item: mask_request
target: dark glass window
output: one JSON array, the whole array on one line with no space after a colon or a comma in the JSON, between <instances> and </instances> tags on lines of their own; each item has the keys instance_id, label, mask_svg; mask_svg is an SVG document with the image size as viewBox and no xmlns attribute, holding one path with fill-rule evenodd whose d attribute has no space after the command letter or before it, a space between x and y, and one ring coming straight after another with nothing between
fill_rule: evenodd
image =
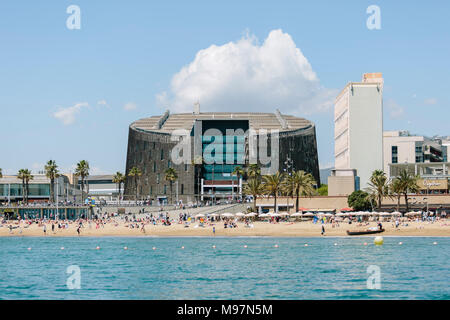
<instances>
[{"instance_id":1,"label":"dark glass window","mask_svg":"<svg viewBox=\"0 0 450 320\"><path fill-rule=\"evenodd\" d=\"M392 146L392 154L397 154L398 152L398 147L396 146Z\"/></svg>"},{"instance_id":2,"label":"dark glass window","mask_svg":"<svg viewBox=\"0 0 450 320\"><path fill-rule=\"evenodd\" d=\"M398 163L398 158L393 156L392 159L392 163Z\"/></svg>"}]
</instances>

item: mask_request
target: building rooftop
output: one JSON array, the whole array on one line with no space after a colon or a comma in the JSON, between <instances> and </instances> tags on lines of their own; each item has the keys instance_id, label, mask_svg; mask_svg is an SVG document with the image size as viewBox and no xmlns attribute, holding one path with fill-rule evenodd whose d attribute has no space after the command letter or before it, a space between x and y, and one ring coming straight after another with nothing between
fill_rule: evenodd
<instances>
[{"instance_id":1,"label":"building rooftop","mask_svg":"<svg viewBox=\"0 0 450 320\"><path fill-rule=\"evenodd\" d=\"M291 131L299 129L305 129L314 126L312 122L306 119L297 117L290 115L283 115L277 111L276 113L256 113L216 112L194 113L187 113L171 114L167 111L163 116L154 116L138 120L132 123L130 127L135 129L169 134L176 129L192 130L195 120L248 120L250 128L255 130L262 129L277 129L281 131Z\"/></svg>"}]
</instances>

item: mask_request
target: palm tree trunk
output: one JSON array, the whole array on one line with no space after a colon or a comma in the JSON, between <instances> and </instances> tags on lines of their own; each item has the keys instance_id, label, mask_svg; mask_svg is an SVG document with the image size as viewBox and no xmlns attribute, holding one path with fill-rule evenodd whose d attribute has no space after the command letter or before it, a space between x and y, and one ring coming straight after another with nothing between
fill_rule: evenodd
<instances>
[{"instance_id":1,"label":"palm tree trunk","mask_svg":"<svg viewBox=\"0 0 450 320\"><path fill-rule=\"evenodd\" d=\"M406 208L406 212L410 211L409 210L408 206L408 202L407 193L404 193L405 202Z\"/></svg>"},{"instance_id":2,"label":"palm tree trunk","mask_svg":"<svg viewBox=\"0 0 450 320\"><path fill-rule=\"evenodd\" d=\"M276 214L277 210L277 196L275 192L274 197L274 211Z\"/></svg>"},{"instance_id":3,"label":"palm tree trunk","mask_svg":"<svg viewBox=\"0 0 450 320\"><path fill-rule=\"evenodd\" d=\"M299 193L297 189L296 196L296 212L298 212L299 208Z\"/></svg>"},{"instance_id":4,"label":"palm tree trunk","mask_svg":"<svg viewBox=\"0 0 450 320\"><path fill-rule=\"evenodd\" d=\"M381 211L381 204L382 200L381 202L382 198L381 200L381 195L379 195L378 198L378 211Z\"/></svg>"},{"instance_id":5,"label":"palm tree trunk","mask_svg":"<svg viewBox=\"0 0 450 320\"><path fill-rule=\"evenodd\" d=\"M257 213L257 212L256 209L257 211L256 207L257 209L256 205L257 195L253 195L254 199L254 212Z\"/></svg>"},{"instance_id":6,"label":"palm tree trunk","mask_svg":"<svg viewBox=\"0 0 450 320\"><path fill-rule=\"evenodd\" d=\"M137 206L138 187L137 182L137 178L135 176L135 202Z\"/></svg>"},{"instance_id":7,"label":"palm tree trunk","mask_svg":"<svg viewBox=\"0 0 450 320\"><path fill-rule=\"evenodd\" d=\"M53 204L54 202L54 179L51 179L51 185L50 196L50 200Z\"/></svg>"},{"instance_id":8,"label":"palm tree trunk","mask_svg":"<svg viewBox=\"0 0 450 320\"><path fill-rule=\"evenodd\" d=\"M397 197L397 212L399 212L400 208L400 200L401 196L400 193Z\"/></svg>"},{"instance_id":9,"label":"palm tree trunk","mask_svg":"<svg viewBox=\"0 0 450 320\"><path fill-rule=\"evenodd\" d=\"M172 187L173 182L171 181L170 181L170 195L171 193L170 198L171 204L173 204L173 189L172 191L173 185Z\"/></svg>"}]
</instances>

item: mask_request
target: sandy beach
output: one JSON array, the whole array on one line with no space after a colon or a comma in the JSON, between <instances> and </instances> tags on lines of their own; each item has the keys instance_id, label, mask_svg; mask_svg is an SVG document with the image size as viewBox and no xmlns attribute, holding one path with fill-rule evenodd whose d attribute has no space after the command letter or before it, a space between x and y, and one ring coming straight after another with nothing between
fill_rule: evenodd
<instances>
[{"instance_id":1,"label":"sandy beach","mask_svg":"<svg viewBox=\"0 0 450 320\"><path fill-rule=\"evenodd\" d=\"M145 234L140 228L130 228L129 223L122 222L114 223L108 223L96 229L95 223L91 222L90 226L86 223L81 229L80 236L84 237L89 236L93 237L102 236L159 236L163 237L176 236L225 236L229 237L242 236L300 237L321 237L322 224L309 222L282 222L278 223L258 222L254 222L252 228L246 227L244 223L237 223L237 228L224 228L223 222L218 222L214 224L207 224L203 227L198 226L196 222L187 227L182 224L175 223L169 226L149 224L145 225ZM383 226L385 230L381 235L386 236L450 236L450 221L446 220L432 222L408 222L408 226L401 225L397 229L392 222L384 222ZM46 223L46 234L44 234L43 227L33 224L28 227L24 227L24 224L13 224L18 222L13 222L12 224L15 228L10 233L9 224L3 224L0 228L0 236L46 236L51 237L78 236L76 223L69 224L69 229L58 229L55 225L55 232L52 232L52 227L51 223ZM325 224L325 236L347 236L346 230L364 230L370 227L375 227L376 223L373 222L368 225L360 226L356 223L351 224L345 223L341 223L333 228L331 224ZM215 235L213 232L213 227L215 227Z\"/></svg>"}]
</instances>

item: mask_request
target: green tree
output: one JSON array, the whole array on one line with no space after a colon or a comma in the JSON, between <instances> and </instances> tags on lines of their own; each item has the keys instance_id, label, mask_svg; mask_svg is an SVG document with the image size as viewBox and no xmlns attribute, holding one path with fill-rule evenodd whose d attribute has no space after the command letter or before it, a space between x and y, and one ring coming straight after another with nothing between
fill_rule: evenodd
<instances>
[{"instance_id":1,"label":"green tree","mask_svg":"<svg viewBox=\"0 0 450 320\"><path fill-rule=\"evenodd\" d=\"M397 200L397 212L401 211L400 210L400 201L402 194L403 190L401 182L398 178L394 178L389 185L389 195L392 199L394 196Z\"/></svg>"},{"instance_id":2,"label":"green tree","mask_svg":"<svg viewBox=\"0 0 450 320\"><path fill-rule=\"evenodd\" d=\"M274 197L274 212L277 212L277 198L279 194L283 191L284 179L284 174L278 172L272 175L267 175L263 176L264 189L265 189L266 194L271 195Z\"/></svg>"},{"instance_id":3,"label":"green tree","mask_svg":"<svg viewBox=\"0 0 450 320\"><path fill-rule=\"evenodd\" d=\"M113 177L113 178L112 182L117 184L118 186L118 193L119 193L118 197L119 201L119 205L120 205L121 189L122 184L125 182L126 178L127 177L120 172L116 172L116 173Z\"/></svg>"},{"instance_id":4,"label":"green tree","mask_svg":"<svg viewBox=\"0 0 450 320\"><path fill-rule=\"evenodd\" d=\"M370 199L370 195L366 192L362 190L358 190L353 192L348 196L348 202L349 206L353 208L356 211L367 211L371 209L372 204Z\"/></svg>"},{"instance_id":5,"label":"green tree","mask_svg":"<svg viewBox=\"0 0 450 320\"><path fill-rule=\"evenodd\" d=\"M55 179L59 177L60 175L59 176L58 166L57 166L55 161L53 160L49 160L45 166L46 177L50 179L50 201L54 203L55 202L55 198L54 189Z\"/></svg>"},{"instance_id":6,"label":"green tree","mask_svg":"<svg viewBox=\"0 0 450 320\"><path fill-rule=\"evenodd\" d=\"M322 184L318 189L317 191L320 196L328 196L328 185L326 184Z\"/></svg>"},{"instance_id":7,"label":"green tree","mask_svg":"<svg viewBox=\"0 0 450 320\"><path fill-rule=\"evenodd\" d=\"M314 191L315 191L314 186L316 182L314 178L311 174L301 170L294 172L285 179L285 189L288 195L296 196L296 202L295 204L296 212L298 212L299 206L299 196L309 196L313 195Z\"/></svg>"},{"instance_id":8,"label":"green tree","mask_svg":"<svg viewBox=\"0 0 450 320\"><path fill-rule=\"evenodd\" d=\"M4 177L2 175L2 169L0 167L0 178Z\"/></svg>"},{"instance_id":9,"label":"green tree","mask_svg":"<svg viewBox=\"0 0 450 320\"><path fill-rule=\"evenodd\" d=\"M252 178L248 180L246 184L244 184L243 191L245 195L252 195L253 197L253 212L257 212L256 205L257 198L264 193L265 189L261 179L256 178Z\"/></svg>"},{"instance_id":10,"label":"green tree","mask_svg":"<svg viewBox=\"0 0 450 320\"><path fill-rule=\"evenodd\" d=\"M165 180L169 182L170 187L170 191L171 197L170 202L173 203L173 183L178 179L178 175L175 169L173 168L168 168L165 172Z\"/></svg>"},{"instance_id":11,"label":"green tree","mask_svg":"<svg viewBox=\"0 0 450 320\"><path fill-rule=\"evenodd\" d=\"M259 165L257 164L250 164L247 169L247 176L250 178L256 178L260 176L261 174L261 170Z\"/></svg>"},{"instance_id":12,"label":"green tree","mask_svg":"<svg viewBox=\"0 0 450 320\"><path fill-rule=\"evenodd\" d=\"M399 187L404 197L406 208L406 212L410 211L409 210L408 199L408 193L416 193L419 191L419 187L417 183L419 176L413 175L409 173L406 169L402 169L398 177L395 178L399 180L400 187Z\"/></svg>"},{"instance_id":13,"label":"green tree","mask_svg":"<svg viewBox=\"0 0 450 320\"><path fill-rule=\"evenodd\" d=\"M135 201L137 205L138 191L138 184L139 178L142 174L142 172L139 168L135 167L132 167L129 172L128 175L128 176L133 178L134 179L135 193Z\"/></svg>"},{"instance_id":14,"label":"green tree","mask_svg":"<svg viewBox=\"0 0 450 320\"><path fill-rule=\"evenodd\" d=\"M380 211L381 209L382 200L384 196L388 195L388 182L387 178L385 174L382 170L375 170L372 174L369 181L367 190L370 195L375 199L376 199L377 205L377 210Z\"/></svg>"},{"instance_id":15,"label":"green tree","mask_svg":"<svg viewBox=\"0 0 450 320\"><path fill-rule=\"evenodd\" d=\"M89 175L90 168L89 165L88 161L84 160L80 160L82 161L78 162L75 171L75 176L76 176L81 178L81 185L82 199L83 204L84 202L84 194L85 180Z\"/></svg>"},{"instance_id":16,"label":"green tree","mask_svg":"<svg viewBox=\"0 0 450 320\"><path fill-rule=\"evenodd\" d=\"M27 169L20 169L18 173L18 179L21 179L22 181L23 195L23 199L26 204L28 204L29 183L29 181L33 179L33 175L31 175L31 171Z\"/></svg>"}]
</instances>

